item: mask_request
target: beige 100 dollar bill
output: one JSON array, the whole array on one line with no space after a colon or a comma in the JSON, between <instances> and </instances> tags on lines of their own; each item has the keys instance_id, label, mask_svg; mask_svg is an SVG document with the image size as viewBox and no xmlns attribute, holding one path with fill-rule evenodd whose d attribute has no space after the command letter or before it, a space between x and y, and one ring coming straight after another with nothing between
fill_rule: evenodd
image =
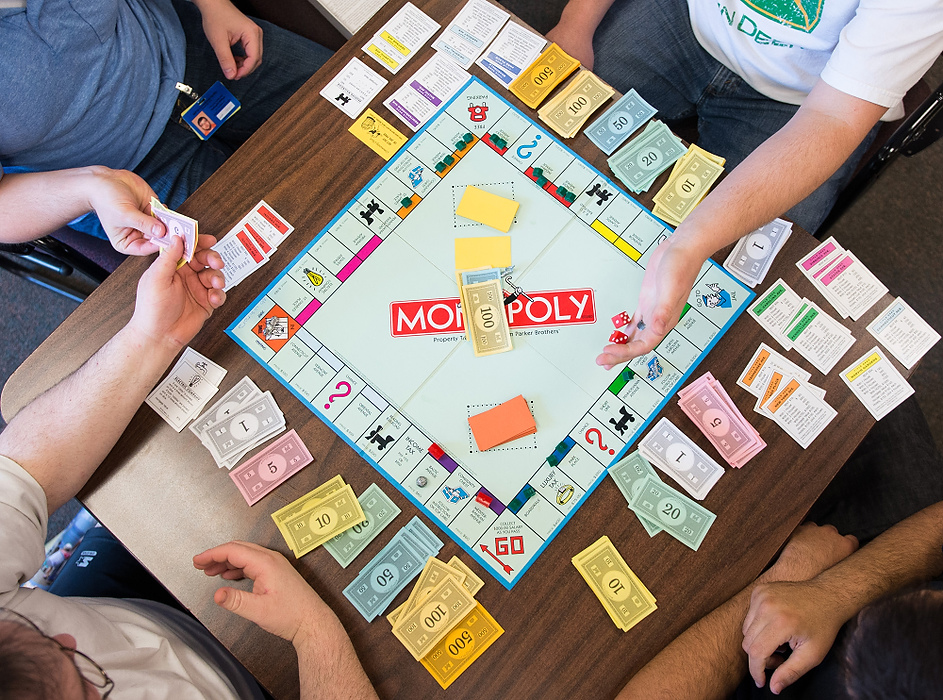
<instances>
[{"instance_id":1,"label":"beige 100 dollar bill","mask_svg":"<svg viewBox=\"0 0 943 700\"><path fill-rule=\"evenodd\" d=\"M462 296L465 302L463 309L466 328L472 341L475 356L486 356L508 351L513 349L503 302L503 290L500 280L490 280L485 282L467 285L462 288Z\"/></svg>"},{"instance_id":2,"label":"beige 100 dollar bill","mask_svg":"<svg viewBox=\"0 0 943 700\"><path fill-rule=\"evenodd\" d=\"M453 577L447 576L411 612L403 613L394 626L392 631L415 659L419 660L424 656L475 607L476 601Z\"/></svg>"},{"instance_id":3,"label":"beige 100 dollar bill","mask_svg":"<svg viewBox=\"0 0 943 700\"><path fill-rule=\"evenodd\" d=\"M400 614L408 614L421 605L426 596L447 577L453 577L459 585L464 583L465 575L435 557L430 557L419 576Z\"/></svg>"},{"instance_id":4,"label":"beige 100 dollar bill","mask_svg":"<svg viewBox=\"0 0 943 700\"><path fill-rule=\"evenodd\" d=\"M290 545L297 557L304 555L344 531L362 522L365 518L363 511L350 485L345 485L341 490L322 499L309 503L307 508L284 523L284 529L288 536Z\"/></svg>"},{"instance_id":5,"label":"beige 100 dollar bill","mask_svg":"<svg viewBox=\"0 0 943 700\"><path fill-rule=\"evenodd\" d=\"M591 115L614 94L614 90L590 71L583 70L552 100L538 112L539 116L559 134L568 139L576 134Z\"/></svg>"},{"instance_id":6,"label":"beige 100 dollar bill","mask_svg":"<svg viewBox=\"0 0 943 700\"><path fill-rule=\"evenodd\" d=\"M608 537L604 536L573 558L573 564L593 591L617 626L626 631L657 609L656 600L631 570L616 549Z\"/></svg>"}]
</instances>

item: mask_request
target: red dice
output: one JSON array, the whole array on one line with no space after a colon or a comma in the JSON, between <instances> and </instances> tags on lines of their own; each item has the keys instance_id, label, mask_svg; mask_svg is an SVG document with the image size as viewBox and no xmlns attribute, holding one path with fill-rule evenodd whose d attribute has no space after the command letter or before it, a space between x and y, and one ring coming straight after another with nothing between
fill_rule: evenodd
<instances>
[{"instance_id":1,"label":"red dice","mask_svg":"<svg viewBox=\"0 0 943 700\"><path fill-rule=\"evenodd\" d=\"M630 320L630 313L624 311L612 317L612 322L615 328L618 329L628 324Z\"/></svg>"},{"instance_id":2,"label":"red dice","mask_svg":"<svg viewBox=\"0 0 943 700\"><path fill-rule=\"evenodd\" d=\"M629 341L629 337L623 333L619 331L613 331L609 338L609 343L622 344L627 344Z\"/></svg>"}]
</instances>

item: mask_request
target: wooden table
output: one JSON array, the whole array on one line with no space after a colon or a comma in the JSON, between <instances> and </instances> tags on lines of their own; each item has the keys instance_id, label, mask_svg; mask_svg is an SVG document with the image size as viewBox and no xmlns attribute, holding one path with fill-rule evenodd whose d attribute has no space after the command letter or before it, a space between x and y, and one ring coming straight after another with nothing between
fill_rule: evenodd
<instances>
[{"instance_id":1,"label":"wooden table","mask_svg":"<svg viewBox=\"0 0 943 700\"><path fill-rule=\"evenodd\" d=\"M221 236L262 197L298 228L269 263L236 288L191 345L228 369L220 396L245 374L270 391L317 460L251 509L189 430L178 434L144 406L80 496L93 513L235 654L277 699L298 696L296 659L291 647L211 602L219 582L191 568L191 555L235 538L289 552L268 515L339 472L358 494L376 480L404 512L348 569L341 569L323 548L296 562L298 569L341 618L381 698L446 697L433 679L395 639L383 618L368 625L340 592L417 509L222 332L229 324L384 163L346 131L351 121L317 94L402 3L390 2L181 208L200 220L202 232ZM606 478L511 592L504 589L476 564L471 567L488 582L477 597L507 631L448 691L449 698L558 698L614 695L632 674L686 627L741 589L760 573L873 424L872 418L833 372L828 378L813 370L813 383L824 387L838 417L807 451L776 426L752 411L753 400L735 384L736 377L767 334L744 314L699 367L713 372L770 446L742 470L729 470L703 503L718 516L708 537L696 553L666 535L649 540L611 480ZM34 397L77 368L131 317L136 281L150 260L129 259L36 350L10 379L3 392L3 413L8 419ZM571 557L606 533L658 600L659 610L626 634L617 629L570 562ZM816 244L804 231L794 232L767 279L782 276L798 293L823 301L792 263ZM865 327L890 298L850 327L858 341L839 364L839 369L875 345ZM380 114L398 124L380 103L432 54L428 44L371 104ZM445 27L462 5L449 0L415 0L417 4ZM582 135L567 143L603 172L608 172L604 155ZM663 412L710 452L714 451L673 402ZM440 556L446 560L461 550L441 531L446 545ZM789 357L812 370L797 354ZM405 601L406 590L393 603Z\"/></svg>"}]
</instances>

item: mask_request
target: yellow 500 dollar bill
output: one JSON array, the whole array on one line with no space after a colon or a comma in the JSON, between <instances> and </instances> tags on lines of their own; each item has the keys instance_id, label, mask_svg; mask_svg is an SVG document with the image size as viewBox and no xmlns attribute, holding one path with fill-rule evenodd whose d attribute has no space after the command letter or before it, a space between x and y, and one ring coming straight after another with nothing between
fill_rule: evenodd
<instances>
[{"instance_id":1,"label":"yellow 500 dollar bill","mask_svg":"<svg viewBox=\"0 0 943 700\"><path fill-rule=\"evenodd\" d=\"M420 661L423 665L437 681L443 689L447 688L503 634L504 630L479 603L475 608L435 645L428 652Z\"/></svg>"}]
</instances>

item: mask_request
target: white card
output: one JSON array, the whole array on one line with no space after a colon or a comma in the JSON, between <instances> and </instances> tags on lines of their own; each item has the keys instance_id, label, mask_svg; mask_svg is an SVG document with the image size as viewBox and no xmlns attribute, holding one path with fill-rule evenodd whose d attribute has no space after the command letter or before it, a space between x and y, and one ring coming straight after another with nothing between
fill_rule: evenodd
<instances>
[{"instance_id":1,"label":"white card","mask_svg":"<svg viewBox=\"0 0 943 700\"><path fill-rule=\"evenodd\" d=\"M205 378L214 386L218 387L227 373L227 370L188 346L180 357L175 366L185 363L190 364L193 368L202 373Z\"/></svg>"},{"instance_id":2,"label":"white card","mask_svg":"<svg viewBox=\"0 0 943 700\"><path fill-rule=\"evenodd\" d=\"M915 393L913 388L876 346L841 372L841 378L856 396L866 407L876 420L880 420L907 398Z\"/></svg>"},{"instance_id":3,"label":"white card","mask_svg":"<svg viewBox=\"0 0 943 700\"><path fill-rule=\"evenodd\" d=\"M785 384L779 391L765 406L777 424L781 427L805 450L834 418L838 413L822 399L817 396L806 386L793 379Z\"/></svg>"},{"instance_id":4,"label":"white card","mask_svg":"<svg viewBox=\"0 0 943 700\"><path fill-rule=\"evenodd\" d=\"M761 397L774 371L795 376L803 382L808 382L811 378L811 374L794 363L765 343L761 343L757 350L737 380L737 384L755 396Z\"/></svg>"},{"instance_id":5,"label":"white card","mask_svg":"<svg viewBox=\"0 0 943 700\"><path fill-rule=\"evenodd\" d=\"M238 227L222 238L212 249L218 252L222 258L224 263L223 273L225 280L224 291L228 291L269 260L248 233Z\"/></svg>"},{"instance_id":6,"label":"white card","mask_svg":"<svg viewBox=\"0 0 943 700\"><path fill-rule=\"evenodd\" d=\"M319 93L323 97L349 117L356 119L360 114L389 82L358 59L354 57Z\"/></svg>"},{"instance_id":7,"label":"white card","mask_svg":"<svg viewBox=\"0 0 943 700\"><path fill-rule=\"evenodd\" d=\"M411 130L416 131L432 117L471 77L468 73L453 61L443 54L434 54L423 66L382 104L399 117Z\"/></svg>"},{"instance_id":8,"label":"white card","mask_svg":"<svg viewBox=\"0 0 943 700\"><path fill-rule=\"evenodd\" d=\"M787 341L791 343L794 349L813 364L822 374L828 374L854 343L855 339L849 330L808 299L803 299L803 305L794 319L784 331Z\"/></svg>"},{"instance_id":9,"label":"white card","mask_svg":"<svg viewBox=\"0 0 943 700\"><path fill-rule=\"evenodd\" d=\"M187 363L178 363L167 376L151 393L145 401L152 408L176 431L180 432L192 418L198 414L213 395L217 392L218 388L205 379L204 374Z\"/></svg>"},{"instance_id":10,"label":"white card","mask_svg":"<svg viewBox=\"0 0 943 700\"><path fill-rule=\"evenodd\" d=\"M411 3L407 2L362 49L394 74L400 70L407 60L413 56L441 26Z\"/></svg>"},{"instance_id":11,"label":"white card","mask_svg":"<svg viewBox=\"0 0 943 700\"><path fill-rule=\"evenodd\" d=\"M855 322L886 294L889 289L852 253L846 250L817 280L818 286L828 291L830 300L834 298Z\"/></svg>"},{"instance_id":12,"label":"white card","mask_svg":"<svg viewBox=\"0 0 943 700\"><path fill-rule=\"evenodd\" d=\"M758 297L748 309L748 313L787 350L791 349L791 342L781 333L787 323L791 321L802 305L802 299L780 278Z\"/></svg>"},{"instance_id":13,"label":"white card","mask_svg":"<svg viewBox=\"0 0 943 700\"><path fill-rule=\"evenodd\" d=\"M867 326L867 330L903 365L909 370L918 362L929 349L939 341L941 336L899 296Z\"/></svg>"},{"instance_id":14,"label":"white card","mask_svg":"<svg viewBox=\"0 0 943 700\"><path fill-rule=\"evenodd\" d=\"M468 70L471 66L509 18L509 13L484 0L469 0L458 14L433 44L433 48L446 55L463 68Z\"/></svg>"},{"instance_id":15,"label":"white card","mask_svg":"<svg viewBox=\"0 0 943 700\"><path fill-rule=\"evenodd\" d=\"M476 63L506 88L519 76L524 69L532 64L543 50L547 43L543 37L512 21L506 24L497 37Z\"/></svg>"}]
</instances>

